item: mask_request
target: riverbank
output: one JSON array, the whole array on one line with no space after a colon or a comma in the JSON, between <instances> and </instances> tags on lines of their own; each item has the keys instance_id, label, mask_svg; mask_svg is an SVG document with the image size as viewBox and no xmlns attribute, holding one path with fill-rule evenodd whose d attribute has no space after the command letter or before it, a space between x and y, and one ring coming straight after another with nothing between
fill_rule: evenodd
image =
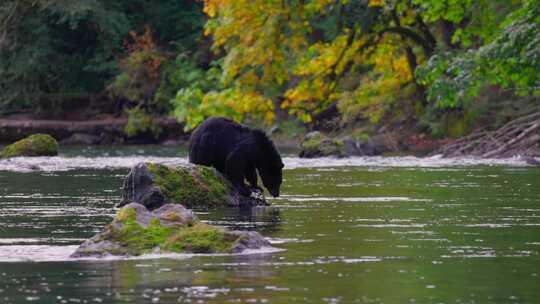
<instances>
[{"instance_id":1,"label":"riverbank","mask_svg":"<svg viewBox=\"0 0 540 304\"><path fill-rule=\"evenodd\" d=\"M368 133L359 128L350 128L332 132L320 133L319 137L326 138L340 147L339 157L348 156L369 156L380 155L391 156L404 155L425 156L442 155L446 157L465 157L469 156L487 158L507 158L521 156L531 159L540 158L540 111L513 119L497 129L481 128L469 135L461 138L447 138L437 139L422 132L416 124L408 125L402 124L391 126L384 126L373 132ZM0 145L14 142L35 133L44 133L52 135L62 145L113 145L158 144L168 146L176 146L186 143L189 138L189 132L185 132L182 124L171 117L159 117L154 119L155 125L160 129L159 137L152 133L140 133L135 136L127 136L128 117L109 117L84 120L45 120L26 117L13 117L0 119ZM292 130L271 127L268 132L280 150L289 153L298 153L303 141L312 137L306 126ZM324 153L318 156L332 156Z\"/></svg>"},{"instance_id":2,"label":"riverbank","mask_svg":"<svg viewBox=\"0 0 540 304\"><path fill-rule=\"evenodd\" d=\"M134 144L157 143L176 143L188 140L189 135L183 131L183 125L177 122L174 118L168 117L159 117L155 119L155 123L162 130L157 138L149 134L140 134L130 137L126 134L125 129L128 122L128 117L105 117L107 118L84 120L62 120L56 119L52 120L19 118L4 118L0 119L0 143L7 144L21 139L36 133L45 133L51 135L62 144L86 144L90 145L99 144Z\"/></svg>"}]
</instances>

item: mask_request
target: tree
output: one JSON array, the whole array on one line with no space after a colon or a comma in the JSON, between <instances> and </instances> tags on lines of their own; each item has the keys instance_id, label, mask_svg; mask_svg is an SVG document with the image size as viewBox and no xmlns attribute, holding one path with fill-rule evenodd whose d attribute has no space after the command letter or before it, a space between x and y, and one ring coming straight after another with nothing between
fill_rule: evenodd
<instances>
[{"instance_id":1,"label":"tree","mask_svg":"<svg viewBox=\"0 0 540 304\"><path fill-rule=\"evenodd\" d=\"M495 30L498 18L512 6L499 1L477 0L456 0L446 1L424 0L363 0L357 1L337 0L287 1L249 1L205 0L205 11L210 18L205 27L206 34L213 35L215 52L223 52L222 77L223 88L218 92L210 92L202 98L202 105L230 104L241 117L249 116L264 117L268 120L274 119L273 112L279 107L307 122L316 114L336 104L346 119L354 120L359 117L369 117L375 122L390 108L401 101L415 99L423 108L429 103L424 93L426 82L421 82L416 78L415 69L441 50L458 50L476 47L475 43L485 43Z\"/></svg>"},{"instance_id":2,"label":"tree","mask_svg":"<svg viewBox=\"0 0 540 304\"><path fill-rule=\"evenodd\" d=\"M0 41L0 109L16 106L23 107L32 105L39 107L44 102L60 98L58 95L81 94L95 91L103 86L104 82L115 70L114 56L121 44L122 37L129 27L127 17L115 10L116 4L108 2L66 0L62 1L48 0L20 1L8 0L0 4Z\"/></svg>"},{"instance_id":3,"label":"tree","mask_svg":"<svg viewBox=\"0 0 540 304\"><path fill-rule=\"evenodd\" d=\"M5 0L0 3L0 111L23 108L32 109L45 107L51 110L61 110L63 102L77 102L76 96L89 97L93 95L103 95L104 90L123 71L120 64L132 51L123 43L130 38L130 32L143 36L145 26L155 33L154 41L166 58L174 58L178 52L195 52L200 43L204 21L201 2L193 1L164 0L160 1L130 0L109 1L105 0ZM166 103L173 97L168 96Z\"/></svg>"},{"instance_id":4,"label":"tree","mask_svg":"<svg viewBox=\"0 0 540 304\"><path fill-rule=\"evenodd\" d=\"M519 95L535 95L540 91L540 1L534 0L526 0L520 8L507 15L496 31L491 31L485 38L486 43L480 47L457 51L453 50L441 52L433 56L429 60L418 72L421 82L429 87L429 98L441 108L451 108L460 107L477 97L481 89L489 85L497 85L505 89L514 91Z\"/></svg>"}]
</instances>

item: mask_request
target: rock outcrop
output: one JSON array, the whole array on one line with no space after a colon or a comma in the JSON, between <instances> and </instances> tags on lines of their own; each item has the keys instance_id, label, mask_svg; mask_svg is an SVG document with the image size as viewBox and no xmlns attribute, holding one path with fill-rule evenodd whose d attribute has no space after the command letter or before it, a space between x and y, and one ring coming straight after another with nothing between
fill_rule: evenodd
<instances>
[{"instance_id":1,"label":"rock outcrop","mask_svg":"<svg viewBox=\"0 0 540 304\"><path fill-rule=\"evenodd\" d=\"M384 144L380 143L380 138L376 136L365 140L357 140L350 136L345 136L337 138L332 138L317 131L313 131L305 135L303 139L300 143L300 150L299 157L305 158L326 157L370 156L379 155L388 150Z\"/></svg>"},{"instance_id":2,"label":"rock outcrop","mask_svg":"<svg viewBox=\"0 0 540 304\"><path fill-rule=\"evenodd\" d=\"M197 218L193 212L178 204L166 204L150 212L143 204L131 203L119 210L112 223L106 226L103 231L85 241L71 256L75 258L86 257L126 256L136 256L149 253L240 253L248 249L258 249L271 246L258 232L238 231L229 231L202 223Z\"/></svg>"},{"instance_id":3,"label":"rock outcrop","mask_svg":"<svg viewBox=\"0 0 540 304\"><path fill-rule=\"evenodd\" d=\"M316 131L306 134L300 144L301 150L298 157L308 158L323 157L328 156L343 157L347 156L345 149L345 145L343 141L338 139L332 139L324 135L321 132Z\"/></svg>"},{"instance_id":4,"label":"rock outcrop","mask_svg":"<svg viewBox=\"0 0 540 304\"><path fill-rule=\"evenodd\" d=\"M258 249L271 246L259 233L250 231L230 231L202 223L189 208L210 208L230 206L238 207L245 206L266 205L263 197L242 197L224 177L212 168L194 165L186 165L174 167L148 163L140 163L132 168L125 180L120 208L112 222L96 235L85 241L71 257L135 256L150 253L241 253L248 249Z\"/></svg>"},{"instance_id":5,"label":"rock outcrop","mask_svg":"<svg viewBox=\"0 0 540 304\"><path fill-rule=\"evenodd\" d=\"M0 158L6 158L22 156L54 156L58 154L58 144L56 140L51 136L47 134L35 134L20 140L12 144L7 146L2 150L0 152Z\"/></svg>"},{"instance_id":6,"label":"rock outcrop","mask_svg":"<svg viewBox=\"0 0 540 304\"><path fill-rule=\"evenodd\" d=\"M122 200L118 206L120 207L133 202L141 204L152 210L160 207L165 204L181 204L189 208L207 208L231 206L236 207L248 207L258 205L267 205L262 195L258 193L248 197L241 195L226 178L213 168L197 165L184 165L173 167L158 164L146 163L140 163L133 167L125 179L122 191Z\"/></svg>"}]
</instances>

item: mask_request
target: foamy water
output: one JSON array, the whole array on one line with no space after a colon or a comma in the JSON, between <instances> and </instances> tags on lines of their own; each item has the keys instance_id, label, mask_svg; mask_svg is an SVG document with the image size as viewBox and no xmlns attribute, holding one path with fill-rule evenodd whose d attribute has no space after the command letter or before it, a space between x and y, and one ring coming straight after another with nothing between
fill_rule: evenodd
<instances>
[{"instance_id":1,"label":"foamy water","mask_svg":"<svg viewBox=\"0 0 540 304\"><path fill-rule=\"evenodd\" d=\"M367 157L334 158L330 157L309 159L294 157L283 157L285 169L305 168L340 167L420 167L424 168L478 166L478 165L519 167L528 166L525 160L519 157L502 159L488 159L472 157L450 158L444 158L440 156L426 157L422 158L412 156L394 157L372 156ZM150 162L168 165L179 165L188 163L187 157L163 157L134 155L128 156L86 157L82 156L70 157L61 156L51 157L22 157L0 160L0 171L30 172L35 171L65 171L79 169L114 169L129 168L140 162Z\"/></svg>"},{"instance_id":2,"label":"foamy water","mask_svg":"<svg viewBox=\"0 0 540 304\"><path fill-rule=\"evenodd\" d=\"M79 261L83 260L90 261L132 260L142 260L166 258L171 259L187 259L196 256L229 256L233 255L238 256L246 255L269 254L283 251L283 249L272 247L265 247L258 249L249 249L237 254L190 254L168 253L154 253L128 257L122 256L109 256L96 258L92 257L73 258L69 256L80 246L76 245L54 246L56 245L0 245L0 262L51 262L74 261Z\"/></svg>"}]
</instances>

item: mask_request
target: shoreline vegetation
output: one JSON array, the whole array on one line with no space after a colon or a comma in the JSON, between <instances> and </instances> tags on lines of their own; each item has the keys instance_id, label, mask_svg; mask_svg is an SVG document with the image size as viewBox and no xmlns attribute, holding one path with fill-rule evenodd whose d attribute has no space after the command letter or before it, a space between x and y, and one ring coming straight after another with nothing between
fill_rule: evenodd
<instances>
[{"instance_id":1,"label":"shoreline vegetation","mask_svg":"<svg viewBox=\"0 0 540 304\"><path fill-rule=\"evenodd\" d=\"M388 155L401 155L457 157L468 156L487 158L506 158L519 156L525 158L529 164L540 165L540 111L510 121L497 130L481 130L457 139L436 139L407 130L403 132L389 131L371 136L356 136L350 129L340 132L326 133L317 131L295 130L292 137L276 126L268 131L278 147L290 150L298 149L299 156L308 158L330 156L338 157ZM128 122L127 118L113 118L78 121L11 119L0 119L0 147L32 136L39 133L51 134L62 145L118 145L141 144L180 145L187 143L190 134L173 117L163 117L156 120L162 131L163 136L156 138L149 134L141 134L134 138L130 138L125 131Z\"/></svg>"},{"instance_id":2,"label":"shoreline vegetation","mask_svg":"<svg viewBox=\"0 0 540 304\"><path fill-rule=\"evenodd\" d=\"M0 3L0 143L11 143L36 133L51 134L61 145L180 144L188 140L190 131L209 116L224 116L253 127L263 128L279 144L308 147L303 156L383 155L405 153L419 155L500 157L519 156L540 157L540 0L495 1L369 0L354 1L322 0L273 2L254 0L248 4L225 0L187 1L107 1L57 0L27 1L7 0Z\"/></svg>"}]
</instances>

